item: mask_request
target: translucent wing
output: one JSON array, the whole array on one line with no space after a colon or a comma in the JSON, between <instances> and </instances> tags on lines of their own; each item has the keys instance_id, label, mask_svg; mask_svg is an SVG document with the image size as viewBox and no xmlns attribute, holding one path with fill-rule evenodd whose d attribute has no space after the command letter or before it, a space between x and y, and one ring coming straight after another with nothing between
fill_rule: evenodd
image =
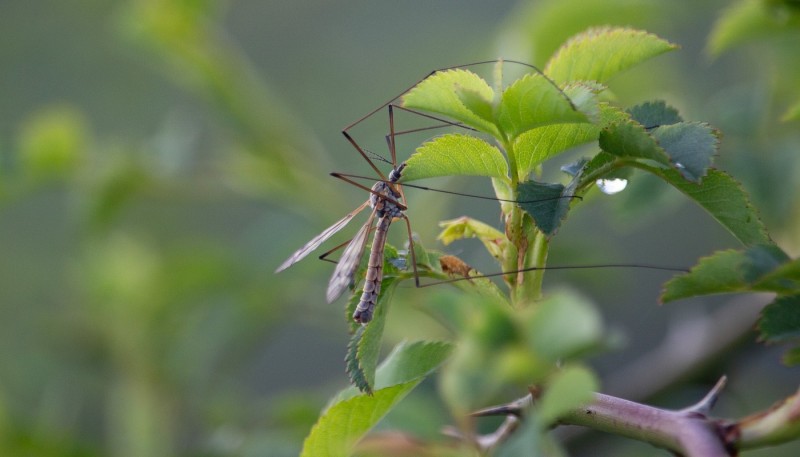
<instances>
[{"instance_id":1,"label":"translucent wing","mask_svg":"<svg viewBox=\"0 0 800 457\"><path fill-rule=\"evenodd\" d=\"M351 283L354 275L364 251L370 229L375 216L374 210L367 221L361 228L346 248L335 269L328 285L326 297L329 304L338 298Z\"/></svg>"},{"instance_id":2,"label":"translucent wing","mask_svg":"<svg viewBox=\"0 0 800 457\"><path fill-rule=\"evenodd\" d=\"M283 271L304 258L320 246L324 242L347 225L350 221L368 205L370 201L366 201L360 206L326 229L299 249L295 252L274 271L277 273Z\"/></svg>"}]
</instances>

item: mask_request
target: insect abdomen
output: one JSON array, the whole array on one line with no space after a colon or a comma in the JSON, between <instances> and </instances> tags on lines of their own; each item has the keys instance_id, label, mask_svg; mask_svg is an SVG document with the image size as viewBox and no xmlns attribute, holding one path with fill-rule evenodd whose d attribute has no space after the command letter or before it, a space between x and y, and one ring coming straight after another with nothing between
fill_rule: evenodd
<instances>
[{"instance_id":1,"label":"insect abdomen","mask_svg":"<svg viewBox=\"0 0 800 457\"><path fill-rule=\"evenodd\" d=\"M368 323L372 318L380 291L383 272L383 257L385 244L389 226L392 220L392 216L384 216L379 219L377 225L372 247L369 258L368 263L365 282L361 298L353 315L353 319L357 322L364 324Z\"/></svg>"}]
</instances>

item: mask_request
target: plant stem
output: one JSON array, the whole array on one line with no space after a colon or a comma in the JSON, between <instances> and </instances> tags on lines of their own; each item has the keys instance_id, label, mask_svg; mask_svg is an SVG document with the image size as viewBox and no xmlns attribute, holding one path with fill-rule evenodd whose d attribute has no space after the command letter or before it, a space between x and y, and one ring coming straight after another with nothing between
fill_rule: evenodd
<instances>
[{"instance_id":1,"label":"plant stem","mask_svg":"<svg viewBox=\"0 0 800 457\"><path fill-rule=\"evenodd\" d=\"M596 393L592 402L582 407L576 408L564 414L559 418L558 423L564 425L578 425L643 441L685 457L729 457L735 454L728 434L721 421L709 418L708 415L726 382L726 378L722 377L708 394L696 404L678 411L670 411L604 394ZM532 405L535 409L535 393L505 405L489 408L473 413L473 416L507 416L522 417Z\"/></svg>"},{"instance_id":2,"label":"plant stem","mask_svg":"<svg viewBox=\"0 0 800 457\"><path fill-rule=\"evenodd\" d=\"M523 228L523 214L519 205L512 205L510 214L506 216L505 223L506 223L505 232L513 248L507 250L503 266L506 271L522 270L525 265L525 258L529 248L526 234ZM515 153L512 143L505 138L501 144L506 152L509 165L509 173L511 180L510 186L512 199L516 200L518 196L518 187L519 179ZM524 283L525 277L524 273L520 272L506 278L510 288L510 297L514 306L519 307L525 302L521 287Z\"/></svg>"},{"instance_id":3,"label":"plant stem","mask_svg":"<svg viewBox=\"0 0 800 457\"><path fill-rule=\"evenodd\" d=\"M543 281L545 270L542 268L546 267L549 250L549 241L543 233L533 227L533 237L534 241L529 252L529 261L527 267L535 267L539 269L529 272L527 280L524 284L524 292L527 299L533 301L538 301L542 296Z\"/></svg>"},{"instance_id":4,"label":"plant stem","mask_svg":"<svg viewBox=\"0 0 800 457\"><path fill-rule=\"evenodd\" d=\"M593 404L574 410L560 419L563 424L581 425L651 443L656 446L674 451L686 456L721 457L730 456L718 429L713 422L702 415L689 411L669 411L598 393Z\"/></svg>"},{"instance_id":5,"label":"plant stem","mask_svg":"<svg viewBox=\"0 0 800 457\"><path fill-rule=\"evenodd\" d=\"M515 276L505 278L509 284L512 302L515 307L523 307L541 298L544 272L548 254L549 243L546 237L536 229L531 219L527 217L518 205L514 205L506 219L506 234L512 244L517 249L509 249L503 263L506 271L520 270L535 267L539 269L523 273L519 272ZM520 179L515 153L512 143L506 140L502 143L509 161L512 198L516 199L518 195L517 189Z\"/></svg>"}]
</instances>

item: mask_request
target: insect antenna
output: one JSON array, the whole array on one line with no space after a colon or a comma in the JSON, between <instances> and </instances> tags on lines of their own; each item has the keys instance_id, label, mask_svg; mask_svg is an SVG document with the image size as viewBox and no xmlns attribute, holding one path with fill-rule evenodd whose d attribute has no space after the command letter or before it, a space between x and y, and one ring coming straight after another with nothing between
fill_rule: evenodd
<instances>
[{"instance_id":1,"label":"insect antenna","mask_svg":"<svg viewBox=\"0 0 800 457\"><path fill-rule=\"evenodd\" d=\"M381 155L372 151L368 149L364 148L364 151L369 155L375 160L391 165L393 165L392 162ZM370 178L366 178L364 179L368 179Z\"/></svg>"},{"instance_id":2,"label":"insect antenna","mask_svg":"<svg viewBox=\"0 0 800 457\"><path fill-rule=\"evenodd\" d=\"M405 187L452 195L495 201L513 203L533 203L561 199L572 199L583 200L583 197L578 195L565 195L533 200L516 200L504 199L493 196L489 196L465 193L434 188L414 184L404 183L398 183ZM331 175L340 179L347 178L366 180L374 182L376 179L365 176L335 172L332 172ZM391 185L391 181L377 180L380 181ZM358 186L366 190L366 186Z\"/></svg>"}]
</instances>

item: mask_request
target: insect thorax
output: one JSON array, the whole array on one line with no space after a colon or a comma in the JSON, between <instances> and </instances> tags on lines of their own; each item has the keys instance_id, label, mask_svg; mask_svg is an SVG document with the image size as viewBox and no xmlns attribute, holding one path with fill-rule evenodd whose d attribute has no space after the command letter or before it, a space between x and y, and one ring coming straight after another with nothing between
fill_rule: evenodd
<instances>
[{"instance_id":1,"label":"insect thorax","mask_svg":"<svg viewBox=\"0 0 800 457\"><path fill-rule=\"evenodd\" d=\"M395 203L400 200L401 195L393 190L392 186L385 182L379 181L374 184L372 188L373 193L371 194L370 201L370 206L376 209L376 215L379 217L389 216L393 218L400 217L403 215L402 209ZM382 195L391 199L381 198Z\"/></svg>"}]
</instances>

